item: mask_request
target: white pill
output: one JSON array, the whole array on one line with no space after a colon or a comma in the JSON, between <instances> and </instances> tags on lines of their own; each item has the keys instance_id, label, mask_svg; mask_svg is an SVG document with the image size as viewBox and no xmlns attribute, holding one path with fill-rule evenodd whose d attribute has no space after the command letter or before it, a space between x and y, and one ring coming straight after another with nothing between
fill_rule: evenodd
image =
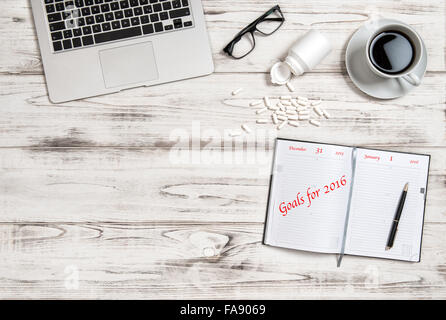
<instances>
[{"instance_id":1,"label":"white pill","mask_svg":"<svg viewBox=\"0 0 446 320\"><path fill-rule=\"evenodd\" d=\"M307 109L306 111L301 111L300 110L299 115L310 115L310 113Z\"/></svg>"},{"instance_id":2,"label":"white pill","mask_svg":"<svg viewBox=\"0 0 446 320\"><path fill-rule=\"evenodd\" d=\"M231 137L236 137L241 135L241 132L239 131L232 131L234 132L230 132L229 135Z\"/></svg>"},{"instance_id":3,"label":"white pill","mask_svg":"<svg viewBox=\"0 0 446 320\"><path fill-rule=\"evenodd\" d=\"M299 120L299 116L297 115L290 115L289 117L288 115L288 120L295 120L295 121Z\"/></svg>"},{"instance_id":4,"label":"white pill","mask_svg":"<svg viewBox=\"0 0 446 320\"><path fill-rule=\"evenodd\" d=\"M302 96L298 96L297 98L298 100L307 101L308 103L308 98Z\"/></svg>"},{"instance_id":5,"label":"white pill","mask_svg":"<svg viewBox=\"0 0 446 320\"><path fill-rule=\"evenodd\" d=\"M330 119L331 117L331 116L326 110L322 109L323 114L325 118Z\"/></svg>"},{"instance_id":6,"label":"white pill","mask_svg":"<svg viewBox=\"0 0 446 320\"><path fill-rule=\"evenodd\" d=\"M296 99L292 99L291 102L294 107L298 107L299 106Z\"/></svg>"},{"instance_id":7,"label":"white pill","mask_svg":"<svg viewBox=\"0 0 446 320\"><path fill-rule=\"evenodd\" d=\"M297 100L297 104L299 104L301 106L307 106L308 104L308 102L307 101Z\"/></svg>"},{"instance_id":8,"label":"white pill","mask_svg":"<svg viewBox=\"0 0 446 320\"><path fill-rule=\"evenodd\" d=\"M265 108L260 109L256 111L256 114L261 114L267 111L269 109L265 107Z\"/></svg>"},{"instance_id":9,"label":"white pill","mask_svg":"<svg viewBox=\"0 0 446 320\"><path fill-rule=\"evenodd\" d=\"M240 93L242 90L243 92L243 88L239 88L235 90L232 92L232 95L236 95Z\"/></svg>"},{"instance_id":10,"label":"white pill","mask_svg":"<svg viewBox=\"0 0 446 320\"><path fill-rule=\"evenodd\" d=\"M283 121L279 126L278 124L277 129L280 130L288 123L288 121Z\"/></svg>"},{"instance_id":11,"label":"white pill","mask_svg":"<svg viewBox=\"0 0 446 320\"><path fill-rule=\"evenodd\" d=\"M302 112L307 110L307 107L306 107L300 106L302 107L298 107L297 110L298 112Z\"/></svg>"},{"instance_id":12,"label":"white pill","mask_svg":"<svg viewBox=\"0 0 446 320\"><path fill-rule=\"evenodd\" d=\"M254 101L250 103L250 106L257 106L263 103L263 101Z\"/></svg>"},{"instance_id":13,"label":"white pill","mask_svg":"<svg viewBox=\"0 0 446 320\"><path fill-rule=\"evenodd\" d=\"M299 126L299 123L295 121L289 121L288 124L292 126L297 127Z\"/></svg>"},{"instance_id":14,"label":"white pill","mask_svg":"<svg viewBox=\"0 0 446 320\"><path fill-rule=\"evenodd\" d=\"M288 115L297 115L297 112L295 111L290 110L285 113Z\"/></svg>"},{"instance_id":15,"label":"white pill","mask_svg":"<svg viewBox=\"0 0 446 320\"><path fill-rule=\"evenodd\" d=\"M322 115L323 117L323 113L321 109L317 106L316 105L313 109L316 114L321 117Z\"/></svg>"},{"instance_id":16,"label":"white pill","mask_svg":"<svg viewBox=\"0 0 446 320\"><path fill-rule=\"evenodd\" d=\"M286 84L290 92L294 92L295 90L294 86L290 83L292 82L287 82Z\"/></svg>"},{"instance_id":17,"label":"white pill","mask_svg":"<svg viewBox=\"0 0 446 320\"><path fill-rule=\"evenodd\" d=\"M280 99L283 100L291 100L292 98L292 97L288 95L283 95L285 96L281 96Z\"/></svg>"},{"instance_id":18,"label":"white pill","mask_svg":"<svg viewBox=\"0 0 446 320\"><path fill-rule=\"evenodd\" d=\"M320 121L315 120L311 120L309 121L310 123L311 124L318 127L322 124L319 122Z\"/></svg>"},{"instance_id":19,"label":"white pill","mask_svg":"<svg viewBox=\"0 0 446 320\"><path fill-rule=\"evenodd\" d=\"M271 107L271 104L268 96L264 96L264 103L266 107Z\"/></svg>"},{"instance_id":20,"label":"white pill","mask_svg":"<svg viewBox=\"0 0 446 320\"><path fill-rule=\"evenodd\" d=\"M321 104L322 102L322 100L319 100L311 102L312 107L313 106L317 106Z\"/></svg>"},{"instance_id":21,"label":"white pill","mask_svg":"<svg viewBox=\"0 0 446 320\"><path fill-rule=\"evenodd\" d=\"M278 110L275 112L277 115L281 115L285 116L287 114L285 112Z\"/></svg>"},{"instance_id":22,"label":"white pill","mask_svg":"<svg viewBox=\"0 0 446 320\"><path fill-rule=\"evenodd\" d=\"M281 101L282 105L287 106L291 106L291 101L289 100L283 100Z\"/></svg>"},{"instance_id":23,"label":"white pill","mask_svg":"<svg viewBox=\"0 0 446 320\"><path fill-rule=\"evenodd\" d=\"M252 131L246 124L242 124L241 127L246 133L251 133Z\"/></svg>"},{"instance_id":24,"label":"white pill","mask_svg":"<svg viewBox=\"0 0 446 320\"><path fill-rule=\"evenodd\" d=\"M255 122L258 124L266 124L268 121L269 120L263 119L259 119Z\"/></svg>"},{"instance_id":25,"label":"white pill","mask_svg":"<svg viewBox=\"0 0 446 320\"><path fill-rule=\"evenodd\" d=\"M272 116L273 124L277 125L278 124L278 120L277 115L273 113Z\"/></svg>"},{"instance_id":26,"label":"white pill","mask_svg":"<svg viewBox=\"0 0 446 320\"><path fill-rule=\"evenodd\" d=\"M274 106L270 106L269 108L268 106L268 110L274 111L279 110L279 108Z\"/></svg>"},{"instance_id":27,"label":"white pill","mask_svg":"<svg viewBox=\"0 0 446 320\"><path fill-rule=\"evenodd\" d=\"M310 118L310 116L308 115L299 115L299 120L309 120Z\"/></svg>"},{"instance_id":28,"label":"white pill","mask_svg":"<svg viewBox=\"0 0 446 320\"><path fill-rule=\"evenodd\" d=\"M289 117L280 115L276 117L278 118L278 119L282 121L285 121L289 119L287 118Z\"/></svg>"}]
</instances>

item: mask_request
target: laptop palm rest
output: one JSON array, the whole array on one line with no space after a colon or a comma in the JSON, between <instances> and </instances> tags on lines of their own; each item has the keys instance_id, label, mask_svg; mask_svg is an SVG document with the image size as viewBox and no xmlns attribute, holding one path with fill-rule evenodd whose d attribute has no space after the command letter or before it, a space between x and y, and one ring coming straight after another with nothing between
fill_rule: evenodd
<instances>
[{"instance_id":1,"label":"laptop palm rest","mask_svg":"<svg viewBox=\"0 0 446 320\"><path fill-rule=\"evenodd\" d=\"M152 42L142 43L104 50L100 51L99 54L104 80L106 88L111 88L135 84L155 80L159 78Z\"/></svg>"}]
</instances>

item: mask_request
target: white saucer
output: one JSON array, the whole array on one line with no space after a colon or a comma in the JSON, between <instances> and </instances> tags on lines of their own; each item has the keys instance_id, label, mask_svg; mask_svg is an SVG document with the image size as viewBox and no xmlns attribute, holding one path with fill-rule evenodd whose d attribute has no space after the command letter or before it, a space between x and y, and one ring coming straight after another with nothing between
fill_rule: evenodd
<instances>
[{"instance_id":1,"label":"white saucer","mask_svg":"<svg viewBox=\"0 0 446 320\"><path fill-rule=\"evenodd\" d=\"M379 19L364 24L361 28L357 30L350 40L346 52L346 65L349 76L355 85L363 92L373 97L381 99L394 99L405 95L416 87L401 79L387 79L377 76L374 72L370 70L367 64L365 52L365 47L369 37L373 34L375 30L385 25L402 22L391 19ZM414 72L421 80L426 72L427 64L427 51L423 42L424 53L421 62Z\"/></svg>"}]
</instances>

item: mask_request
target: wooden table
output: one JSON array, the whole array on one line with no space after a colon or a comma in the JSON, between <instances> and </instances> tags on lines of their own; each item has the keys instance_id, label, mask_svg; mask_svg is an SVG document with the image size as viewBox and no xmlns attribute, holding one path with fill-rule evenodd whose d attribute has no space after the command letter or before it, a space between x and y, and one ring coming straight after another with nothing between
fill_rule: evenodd
<instances>
[{"instance_id":1,"label":"wooden table","mask_svg":"<svg viewBox=\"0 0 446 320\"><path fill-rule=\"evenodd\" d=\"M221 54L221 50L236 32L273 5L275 1L203 1L216 69L211 76L149 88L134 89L115 94L56 105L49 103L28 0L1 0L0 5L0 80L1 84L0 153L0 298L194 298L274 299L305 298L446 298L446 109L445 2L441 0L363 1L301 0L280 2L287 20L281 30L269 38L259 39L255 51L242 61L234 61ZM317 69L293 81L299 95L322 99L333 117L318 128L309 125L281 130L278 136L283 137L432 154L421 263L410 263L347 256L338 270L335 256L276 249L261 245L273 144L270 139L249 140L245 145L218 138L225 130L239 129L241 123L250 123L255 129L255 116L248 103L266 94L279 95L286 93L286 88L270 86L267 73L271 65L283 57L291 43L311 27L320 30L332 39L334 51ZM354 31L369 18L378 15L399 19L413 25L425 40L429 53L428 71L422 85L404 98L391 101L370 99L356 89L345 72L344 57L346 43ZM240 87L246 88L240 95L231 96L231 92ZM214 161L206 161L209 154L215 156ZM178 154L178 147L184 147L185 153Z\"/></svg>"}]
</instances>

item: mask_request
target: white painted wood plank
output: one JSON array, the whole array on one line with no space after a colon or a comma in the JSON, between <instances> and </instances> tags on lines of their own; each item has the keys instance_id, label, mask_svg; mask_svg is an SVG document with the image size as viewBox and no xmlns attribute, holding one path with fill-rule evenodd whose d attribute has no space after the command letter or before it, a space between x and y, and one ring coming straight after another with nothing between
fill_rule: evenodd
<instances>
[{"instance_id":1,"label":"white painted wood plank","mask_svg":"<svg viewBox=\"0 0 446 320\"><path fill-rule=\"evenodd\" d=\"M441 0L420 1L416 0L392 1L385 0L365 1L360 0L338 1L327 0L285 1L280 2L286 18L286 22L279 32L265 39L259 38L255 51L244 60L238 61L229 59L220 52L236 33L276 3L278 1L255 1L249 0L237 1L236 5L227 1L204 0L203 3L217 72L266 72L277 59L281 59L295 40L311 28L315 28L327 34L333 40L334 52L317 68L316 72L329 71L344 71L344 53L347 42L355 30L371 17L382 16L401 20L412 25L419 31L426 43L429 53L429 71L445 71L444 50L445 38L445 2ZM0 4L0 26L2 30L0 37L2 45L0 49L0 72L9 73L42 73L41 64L28 0L2 0Z\"/></svg>"},{"instance_id":2,"label":"white painted wood plank","mask_svg":"<svg viewBox=\"0 0 446 320\"><path fill-rule=\"evenodd\" d=\"M190 154L186 162L177 162L176 154L164 149L88 148L45 149L0 149L0 222L87 222L91 221L146 222L162 222L177 221L193 223L214 222L250 222L263 223L265 216L272 152L265 152L240 149L234 152L214 153L222 163L205 163L204 152ZM426 221L445 223L446 193L445 148L399 148L398 150L432 154L431 174L429 182Z\"/></svg>"},{"instance_id":3,"label":"white painted wood plank","mask_svg":"<svg viewBox=\"0 0 446 320\"><path fill-rule=\"evenodd\" d=\"M20 225L14 224L0 225L0 252L4 263L0 264L2 283L0 298L58 298L96 298L107 299L126 298L179 299L183 298L232 299L386 298L391 299L403 298L416 299L446 298L446 287L444 276L446 263L444 246L446 230L444 224L426 224L421 263L412 263L346 256L340 269L336 268L336 259L334 255L315 254L269 247L261 245L262 224L209 224L195 225L170 223L166 224L91 224L74 224Z\"/></svg>"},{"instance_id":4,"label":"white painted wood plank","mask_svg":"<svg viewBox=\"0 0 446 320\"><path fill-rule=\"evenodd\" d=\"M211 129L223 135L226 130L240 129L242 123L248 123L253 127L265 129L273 126L255 125L256 115L253 107L248 107L251 101L262 98L266 94L277 97L288 93L286 87L271 87L262 74L215 74L207 77L150 88L134 89L115 94L58 105L51 104L48 100L42 76L0 75L0 104L3 112L0 121L0 147L48 147L81 146L85 147L106 146L126 146L169 147L177 140L176 134L179 130L191 133L193 122L199 125L203 134ZM422 85L404 98L388 101L370 99L355 88L346 75L334 74L309 74L293 82L297 89L295 94L324 99L324 106L334 118L324 121L321 128L305 125L298 128L286 128L278 133L283 137L349 144L361 144L423 146L444 146L446 141L445 126L445 105L446 87L444 83L444 74L431 73L426 76ZM231 92L240 86L246 89L237 96L232 96ZM194 137L195 141L207 140L206 137Z\"/></svg>"}]
</instances>

